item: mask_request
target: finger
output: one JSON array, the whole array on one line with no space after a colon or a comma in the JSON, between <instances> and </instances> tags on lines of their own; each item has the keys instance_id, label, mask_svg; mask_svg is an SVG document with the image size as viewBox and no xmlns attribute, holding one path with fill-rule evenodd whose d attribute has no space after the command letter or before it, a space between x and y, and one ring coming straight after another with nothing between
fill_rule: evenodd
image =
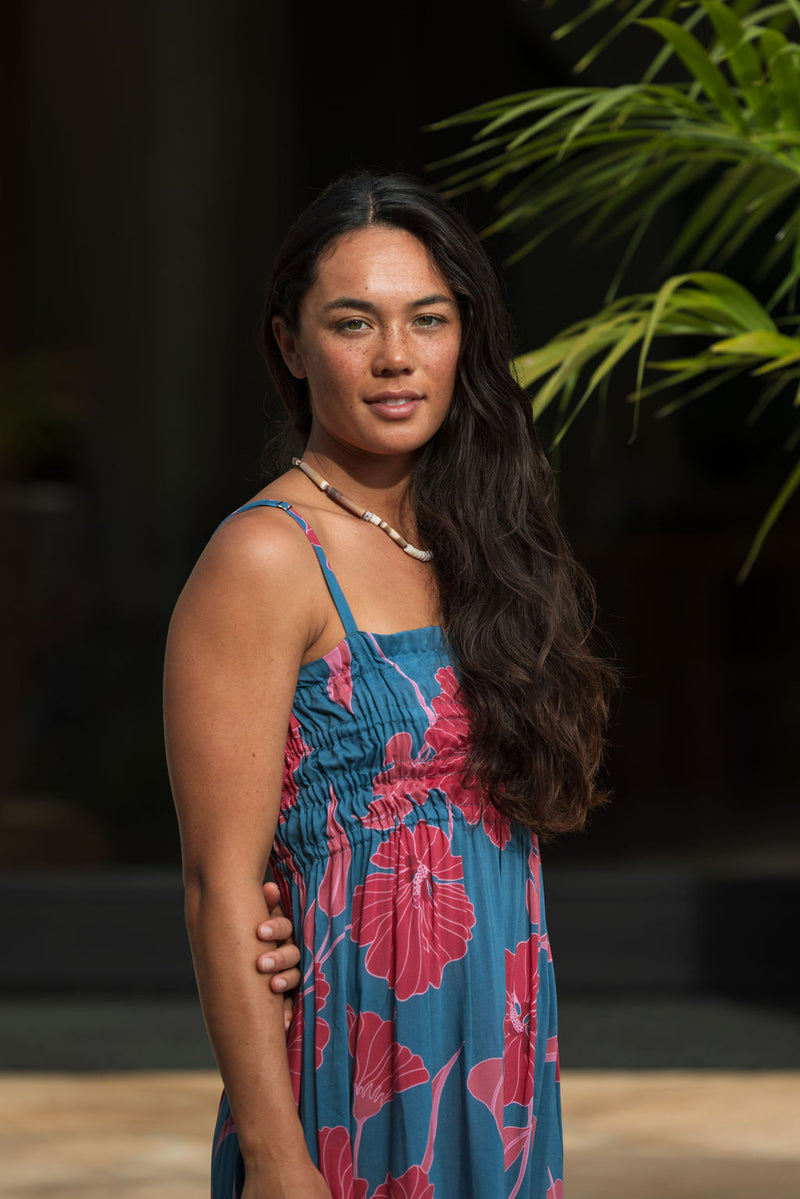
<instances>
[{"instance_id":1,"label":"finger","mask_svg":"<svg viewBox=\"0 0 800 1199\"><path fill-rule=\"evenodd\" d=\"M259 956L257 960L257 967L260 973L281 973L297 966L300 959L299 949L294 944L286 944Z\"/></svg>"},{"instance_id":2,"label":"finger","mask_svg":"<svg viewBox=\"0 0 800 1199\"><path fill-rule=\"evenodd\" d=\"M261 940L281 942L292 938L292 924L286 917L280 916L264 922L258 926L257 931L258 936Z\"/></svg>"},{"instance_id":3,"label":"finger","mask_svg":"<svg viewBox=\"0 0 800 1199\"><path fill-rule=\"evenodd\" d=\"M277 884L273 882L263 884L263 890L265 901L270 918L274 915L285 916L280 901L280 893Z\"/></svg>"},{"instance_id":4,"label":"finger","mask_svg":"<svg viewBox=\"0 0 800 1199\"><path fill-rule=\"evenodd\" d=\"M292 1021L294 1006L294 1000L292 995L286 995L284 998L284 1003L283 1010L285 1031L288 1032Z\"/></svg>"},{"instance_id":5,"label":"finger","mask_svg":"<svg viewBox=\"0 0 800 1199\"><path fill-rule=\"evenodd\" d=\"M277 993L285 993L293 991L300 984L300 972L296 969L289 969L280 973L274 974L270 980L270 989Z\"/></svg>"}]
</instances>

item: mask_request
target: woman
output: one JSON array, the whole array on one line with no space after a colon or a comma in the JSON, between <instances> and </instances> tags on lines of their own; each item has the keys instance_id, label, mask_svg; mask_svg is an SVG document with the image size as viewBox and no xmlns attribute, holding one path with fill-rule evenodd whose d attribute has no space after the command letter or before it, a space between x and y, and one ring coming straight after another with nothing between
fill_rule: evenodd
<instances>
[{"instance_id":1,"label":"woman","mask_svg":"<svg viewBox=\"0 0 800 1199\"><path fill-rule=\"evenodd\" d=\"M509 330L498 282L479 242L460 216L419 182L404 177L360 174L337 181L297 220L278 256L268 294L265 329L269 370L305 449L293 466L223 524L203 554L178 603L169 634L166 679L168 757L183 842L189 930L205 1017L225 1085L214 1142L213 1196L444 1199L561 1196L562 1162L554 983L542 901L537 835L579 827L593 803L611 673L587 648L591 592L550 512L552 477L533 428L528 400L509 372ZM279 995L254 969L268 858L301 951L301 984L286 1045Z\"/></svg>"}]
</instances>

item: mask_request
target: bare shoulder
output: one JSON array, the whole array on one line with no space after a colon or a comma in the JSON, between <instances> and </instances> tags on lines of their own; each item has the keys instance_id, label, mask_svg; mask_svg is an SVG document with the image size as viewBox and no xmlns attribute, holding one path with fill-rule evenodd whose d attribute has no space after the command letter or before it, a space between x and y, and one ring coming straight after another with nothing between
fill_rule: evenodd
<instances>
[{"instance_id":1,"label":"bare shoulder","mask_svg":"<svg viewBox=\"0 0 800 1199\"><path fill-rule=\"evenodd\" d=\"M319 618L316 603L319 568L302 531L286 512L279 508L259 507L234 514L216 530L197 562L178 600L172 622L173 628L187 624L204 626L211 636L216 626L224 623L230 633L231 625L240 628L244 637L259 631L286 638L303 648L314 639Z\"/></svg>"}]
</instances>

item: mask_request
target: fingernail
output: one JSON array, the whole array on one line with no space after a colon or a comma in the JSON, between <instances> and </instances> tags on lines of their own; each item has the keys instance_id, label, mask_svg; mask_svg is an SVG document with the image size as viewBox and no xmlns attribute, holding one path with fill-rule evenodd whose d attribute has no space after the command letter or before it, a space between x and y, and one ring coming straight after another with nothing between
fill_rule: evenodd
<instances>
[{"instance_id":1,"label":"fingernail","mask_svg":"<svg viewBox=\"0 0 800 1199\"><path fill-rule=\"evenodd\" d=\"M275 968L275 962L274 958L270 957L262 957L260 960L260 964L263 970L270 971Z\"/></svg>"},{"instance_id":2,"label":"fingernail","mask_svg":"<svg viewBox=\"0 0 800 1199\"><path fill-rule=\"evenodd\" d=\"M274 936L274 931L272 926L268 924L260 925L259 932L262 937L266 939L270 939Z\"/></svg>"},{"instance_id":3,"label":"fingernail","mask_svg":"<svg viewBox=\"0 0 800 1199\"><path fill-rule=\"evenodd\" d=\"M273 986L276 991L282 991L286 989L286 981L279 977L274 982Z\"/></svg>"}]
</instances>

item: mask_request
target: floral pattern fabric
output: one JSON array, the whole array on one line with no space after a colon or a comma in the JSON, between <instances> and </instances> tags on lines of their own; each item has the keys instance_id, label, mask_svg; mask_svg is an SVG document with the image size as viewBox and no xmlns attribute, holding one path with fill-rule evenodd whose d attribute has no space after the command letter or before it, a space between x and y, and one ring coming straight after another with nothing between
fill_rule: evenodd
<instances>
[{"instance_id":1,"label":"floral pattern fabric","mask_svg":"<svg viewBox=\"0 0 800 1199\"><path fill-rule=\"evenodd\" d=\"M303 527L317 554L345 627L346 638L322 659L301 666L287 740L282 801L271 864L300 946L302 980L288 1039L289 1066L308 1149L336 1199L561 1199L563 1195L561 1127L554 976L545 920L538 844L530 830L508 821L463 780L468 721L441 628L433 627L380 636L358 630L317 540L305 522L285 504L279 504ZM212 1199L239 1199L244 1172L230 1110L223 1094L215 1135L212 1168Z\"/></svg>"}]
</instances>

